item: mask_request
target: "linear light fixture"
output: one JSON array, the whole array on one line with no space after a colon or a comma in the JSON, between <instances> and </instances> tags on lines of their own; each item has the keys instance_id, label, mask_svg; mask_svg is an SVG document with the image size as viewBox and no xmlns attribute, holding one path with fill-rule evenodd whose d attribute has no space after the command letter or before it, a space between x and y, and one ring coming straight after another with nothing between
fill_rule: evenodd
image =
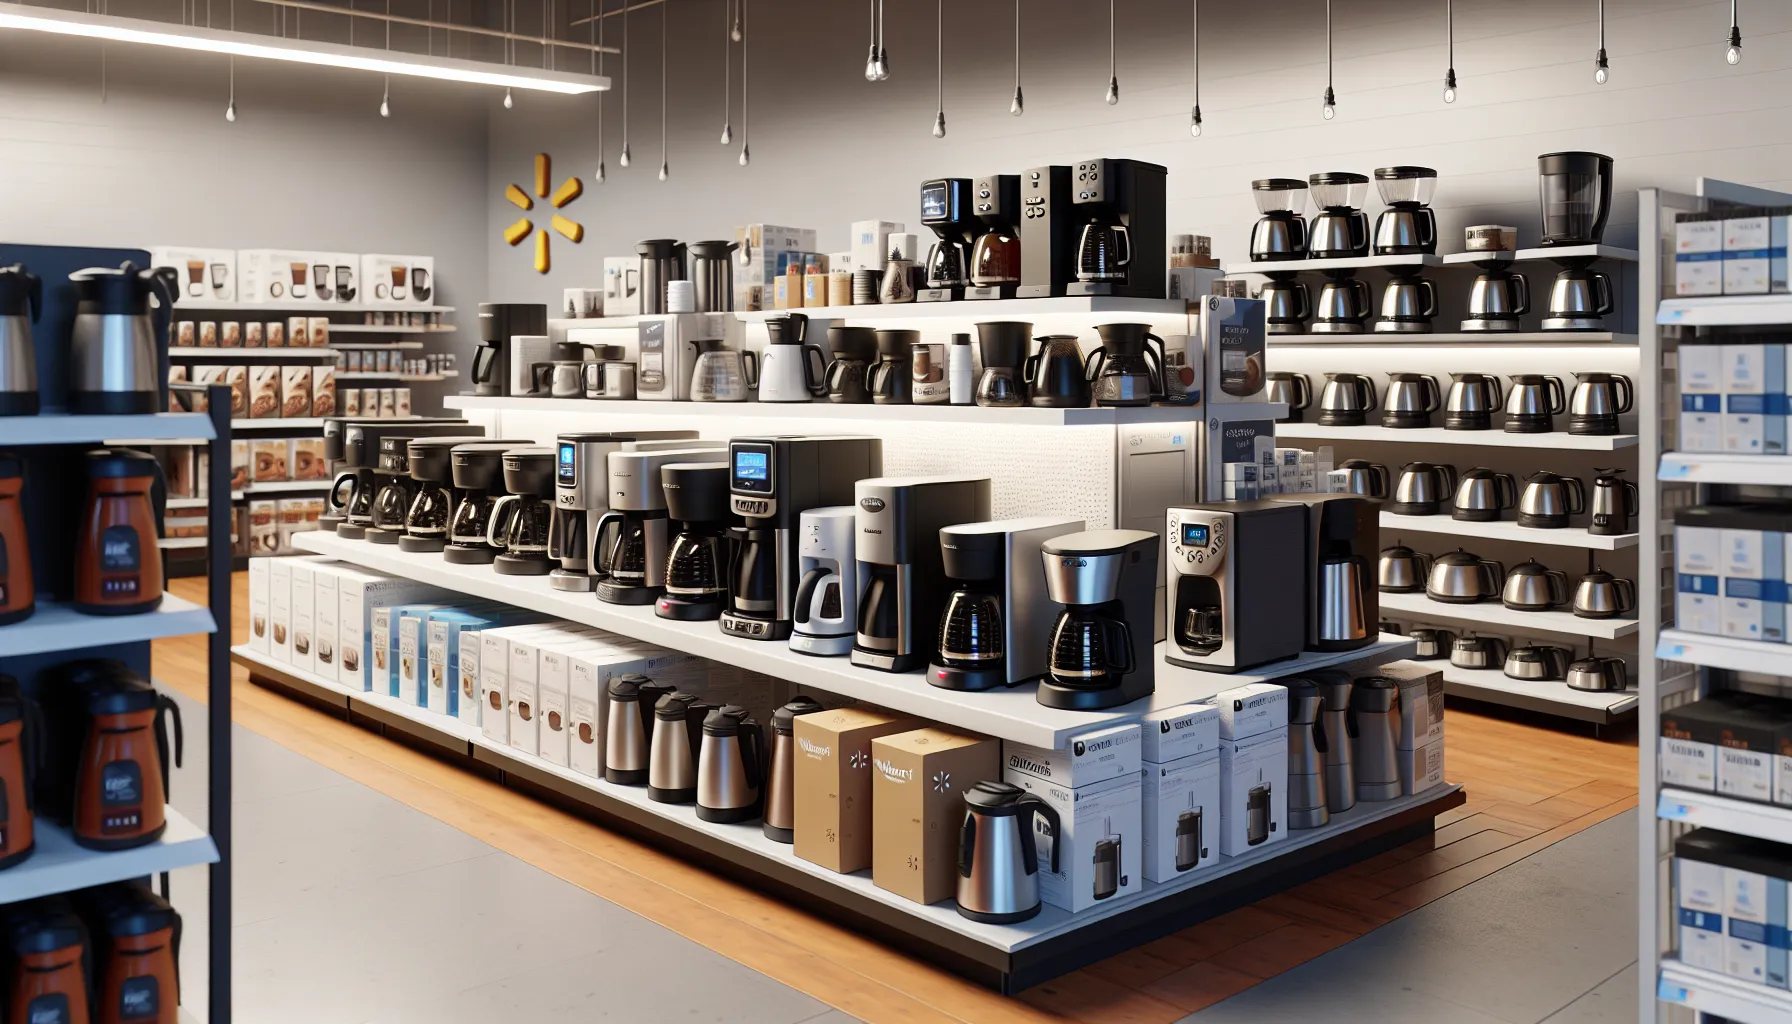
<instances>
[{"instance_id":1,"label":"linear light fixture","mask_svg":"<svg viewBox=\"0 0 1792 1024\"><path fill-rule=\"evenodd\" d=\"M271 37L255 34L0 2L0 29L20 29L253 58L259 58L477 84L526 89L573 95L609 89L607 77L537 69L509 67L465 59L373 50L337 44Z\"/></svg>"}]
</instances>

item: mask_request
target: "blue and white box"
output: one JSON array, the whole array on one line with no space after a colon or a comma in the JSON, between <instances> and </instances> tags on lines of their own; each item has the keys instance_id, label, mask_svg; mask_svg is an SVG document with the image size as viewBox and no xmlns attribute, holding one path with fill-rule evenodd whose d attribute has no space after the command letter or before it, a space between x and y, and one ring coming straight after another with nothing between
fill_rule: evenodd
<instances>
[{"instance_id":1,"label":"blue and white box","mask_svg":"<svg viewBox=\"0 0 1792 1024\"><path fill-rule=\"evenodd\" d=\"M1720 533L1723 550L1723 600L1720 608L1721 634L1741 639L1778 642L1785 641L1784 619L1786 588L1783 579L1785 564L1783 517L1734 509L1723 516L1724 526Z\"/></svg>"},{"instance_id":2,"label":"blue and white box","mask_svg":"<svg viewBox=\"0 0 1792 1024\"><path fill-rule=\"evenodd\" d=\"M1723 274L1723 294L1730 295L1767 294L1770 290L1770 280L1772 261L1772 218L1765 210L1756 210L1745 216L1729 216L1723 221L1724 247Z\"/></svg>"},{"instance_id":3,"label":"blue and white box","mask_svg":"<svg viewBox=\"0 0 1792 1024\"><path fill-rule=\"evenodd\" d=\"M1723 345L1697 344L1689 342L1681 346L1676 356L1681 400L1678 450L1684 452L1723 452L1723 399L1725 388Z\"/></svg>"},{"instance_id":4,"label":"blue and white box","mask_svg":"<svg viewBox=\"0 0 1792 1024\"><path fill-rule=\"evenodd\" d=\"M1723 293L1723 255L1724 227L1722 216L1705 213L1680 214L1676 222L1675 293L1682 297L1719 295Z\"/></svg>"},{"instance_id":5,"label":"blue and white box","mask_svg":"<svg viewBox=\"0 0 1792 1024\"><path fill-rule=\"evenodd\" d=\"M1722 635L1722 607L1723 525L1727 510L1711 507L1699 506L1675 511L1676 603L1675 622L1678 628L1710 635Z\"/></svg>"},{"instance_id":6,"label":"blue and white box","mask_svg":"<svg viewBox=\"0 0 1792 1024\"><path fill-rule=\"evenodd\" d=\"M1786 419L1787 415L1785 345L1777 343L1723 344L1724 387L1723 450L1730 453L1776 455L1786 455Z\"/></svg>"}]
</instances>

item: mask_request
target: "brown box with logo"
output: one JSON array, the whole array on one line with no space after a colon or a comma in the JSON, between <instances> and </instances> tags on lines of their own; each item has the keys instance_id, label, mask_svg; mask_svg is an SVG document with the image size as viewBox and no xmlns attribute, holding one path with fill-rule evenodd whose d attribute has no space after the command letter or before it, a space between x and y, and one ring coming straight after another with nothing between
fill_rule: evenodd
<instances>
[{"instance_id":1,"label":"brown box with logo","mask_svg":"<svg viewBox=\"0 0 1792 1024\"><path fill-rule=\"evenodd\" d=\"M872 787L873 831L877 838L872 850L872 872L875 885L925 905L955 896L957 849L964 813L963 793L978 782L1000 777L1000 741L933 727L878 737L872 741Z\"/></svg>"},{"instance_id":2,"label":"brown box with logo","mask_svg":"<svg viewBox=\"0 0 1792 1024\"><path fill-rule=\"evenodd\" d=\"M853 872L872 866L872 741L880 736L913 730L919 723L912 719L869 709L844 708L797 716L792 734L797 746L794 769L795 855L838 872Z\"/></svg>"}]
</instances>

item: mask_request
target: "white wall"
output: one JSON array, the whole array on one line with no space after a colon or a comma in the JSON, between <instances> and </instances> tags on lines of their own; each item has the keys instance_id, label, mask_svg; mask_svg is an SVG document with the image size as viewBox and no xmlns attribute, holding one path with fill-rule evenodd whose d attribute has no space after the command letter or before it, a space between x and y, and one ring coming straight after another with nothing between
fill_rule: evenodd
<instances>
[{"instance_id":1,"label":"white wall","mask_svg":"<svg viewBox=\"0 0 1792 1024\"><path fill-rule=\"evenodd\" d=\"M597 155L595 98L568 104L532 101L492 112L488 233L493 294L558 303L558 288L595 284L603 256L632 253L637 238L719 238L747 220L818 228L823 250L844 248L849 221L877 217L917 224L916 186L927 177L1008 171L1102 155L1142 158L1170 166L1170 230L1209 234L1222 258L1241 258L1254 210L1247 192L1252 178L1405 163L1433 165L1443 176L1437 200L1447 240L1466 224L1494 220L1518 224L1527 244L1536 236L1536 155L1558 149L1594 149L1615 157L1620 190L1656 184L1688 190L1701 173L1762 185L1789 184L1792 3L1743 3L1746 60L1734 69L1722 60L1729 5L1719 0L1609 0L1607 40L1614 78L1602 88L1591 80L1596 34L1593 0L1460 0L1455 4L1460 100L1443 104L1444 0L1335 0L1337 120L1318 116L1324 81L1324 8L1321 0L1202 0L1204 137L1188 137L1190 0L1118 0L1120 104L1105 106L1107 5L1095 0L1024 0L1024 117L1011 117L1013 5L1001 0L958 0L946 5L946 139L931 138L935 80L933 5L892 0L886 14L893 78L875 86L861 77L868 32L867 5L859 0L748 0L754 163L739 169L739 53L733 57L736 146L721 147L723 0L680 0L670 5L669 180L660 184L658 8L636 14L632 26L631 170L620 170L620 61L607 65L618 85L605 102L610 183L590 186L571 212L589 232L580 247L555 237L555 270L544 278L530 270L527 246L509 249L497 232L518 215L500 196L503 181L525 182L531 154L546 149L563 171L590 174ZM1608 241L1634 240L1634 205L1615 214Z\"/></svg>"}]
</instances>

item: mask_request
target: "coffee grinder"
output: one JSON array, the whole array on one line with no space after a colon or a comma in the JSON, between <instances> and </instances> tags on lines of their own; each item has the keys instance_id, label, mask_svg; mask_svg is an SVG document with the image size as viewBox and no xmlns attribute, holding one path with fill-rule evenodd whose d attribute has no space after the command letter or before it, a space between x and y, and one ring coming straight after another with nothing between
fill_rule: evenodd
<instances>
[{"instance_id":1,"label":"coffee grinder","mask_svg":"<svg viewBox=\"0 0 1792 1024\"><path fill-rule=\"evenodd\" d=\"M856 505L839 505L805 510L799 518L798 564L799 580L793 606L793 624L789 641L790 649L815 656L844 656L850 653L854 637L857 586L854 536L856 529Z\"/></svg>"},{"instance_id":2,"label":"coffee grinder","mask_svg":"<svg viewBox=\"0 0 1792 1024\"><path fill-rule=\"evenodd\" d=\"M1290 588L1305 582L1306 511L1290 504L1261 501L1207 503L1167 509L1166 518L1166 661L1182 667L1229 674L1299 655L1306 639L1306 616L1289 614L1287 604Z\"/></svg>"},{"instance_id":3,"label":"coffee grinder","mask_svg":"<svg viewBox=\"0 0 1792 1024\"><path fill-rule=\"evenodd\" d=\"M1298 494L1277 496L1268 500L1305 507L1307 523L1305 549L1306 637L1306 650L1326 652L1356 650L1378 640L1379 602L1374 570L1380 551L1379 502L1350 494Z\"/></svg>"},{"instance_id":4,"label":"coffee grinder","mask_svg":"<svg viewBox=\"0 0 1792 1024\"><path fill-rule=\"evenodd\" d=\"M1052 538L1083 531L1084 521L1070 517L1043 516L955 525L938 531L944 571L952 586L938 629L933 658L927 669L928 683L942 688L975 691L1033 682L1044 674L1053 607L1046 594L1044 576L1037 570L1041 545Z\"/></svg>"},{"instance_id":5,"label":"coffee grinder","mask_svg":"<svg viewBox=\"0 0 1792 1024\"><path fill-rule=\"evenodd\" d=\"M1252 195L1261 216L1253 228L1251 238L1251 260L1258 262L1285 262L1305 259L1308 240L1307 225L1303 215L1309 191L1306 180L1290 178L1268 178L1252 181ZM1268 280L1257 296L1265 302L1267 330L1269 334L1303 334L1304 325L1313 315L1311 297L1306 284L1297 280L1297 272L1291 269L1266 272Z\"/></svg>"},{"instance_id":6,"label":"coffee grinder","mask_svg":"<svg viewBox=\"0 0 1792 1024\"><path fill-rule=\"evenodd\" d=\"M970 249L969 283L964 292L965 299L990 299L1015 298L1020 283L1022 252L1017 230L1020 219L1020 175L999 174L977 179L973 185L973 207L976 219L984 227Z\"/></svg>"},{"instance_id":7,"label":"coffee grinder","mask_svg":"<svg viewBox=\"0 0 1792 1024\"><path fill-rule=\"evenodd\" d=\"M991 483L987 477L937 476L863 479L856 486L857 617L851 664L893 672L907 672L922 667L933 653L947 586L938 532L945 527L988 520L991 504Z\"/></svg>"},{"instance_id":8,"label":"coffee grinder","mask_svg":"<svg viewBox=\"0 0 1792 1024\"><path fill-rule=\"evenodd\" d=\"M1035 695L1040 705L1069 710L1098 710L1121 706L1149 696L1154 690L1155 662L1154 624L1159 536L1146 530L1100 530L1068 534L1043 542L1041 550L1047 593L1052 600L1064 605L1051 628L1047 646L1047 669Z\"/></svg>"},{"instance_id":9,"label":"coffee grinder","mask_svg":"<svg viewBox=\"0 0 1792 1024\"><path fill-rule=\"evenodd\" d=\"M515 303L481 303L478 312L481 345L475 350L471 376L476 396L502 396L506 394L511 378L512 336L541 336L547 334L547 309L545 304Z\"/></svg>"},{"instance_id":10,"label":"coffee grinder","mask_svg":"<svg viewBox=\"0 0 1792 1024\"><path fill-rule=\"evenodd\" d=\"M798 532L801 514L808 509L851 503L856 482L882 473L882 440L871 436L786 436L735 438L729 446L731 508L744 522L734 532L736 543L731 567L728 605L719 620L725 634L756 640L781 641L790 638L794 614L794 596L798 587Z\"/></svg>"},{"instance_id":11,"label":"coffee grinder","mask_svg":"<svg viewBox=\"0 0 1792 1024\"><path fill-rule=\"evenodd\" d=\"M615 451L608 454L609 488L608 510L598 517L592 528L591 552L598 562L591 568L601 577L596 589L597 598L608 603L630 605L654 605L664 588L669 535L669 525L661 469L665 464L720 462L726 460L726 449L716 442L689 441L687 447L645 451Z\"/></svg>"},{"instance_id":12,"label":"coffee grinder","mask_svg":"<svg viewBox=\"0 0 1792 1024\"><path fill-rule=\"evenodd\" d=\"M550 530L549 555L560 563L549 575L550 585L561 591L586 592L595 589L598 580L591 570L590 560L595 522L608 507L608 456L612 451L633 450L639 440L683 441L698 437L695 430L648 430L620 432L580 432L557 435L556 447L555 510Z\"/></svg>"},{"instance_id":13,"label":"coffee grinder","mask_svg":"<svg viewBox=\"0 0 1792 1024\"><path fill-rule=\"evenodd\" d=\"M938 237L929 250L924 263L927 287L916 292L916 302L932 302L962 299L969 280L970 255L973 242L971 234L979 222L973 213L971 197L973 183L968 179L935 179L921 185L921 222L932 229Z\"/></svg>"},{"instance_id":14,"label":"coffee grinder","mask_svg":"<svg viewBox=\"0 0 1792 1024\"><path fill-rule=\"evenodd\" d=\"M728 465L708 461L704 463L669 463L661 467L661 482L667 505L667 515L677 529L668 548L665 573L665 593L654 603L657 616L684 621L704 621L718 619L727 596L731 522Z\"/></svg>"},{"instance_id":15,"label":"coffee grinder","mask_svg":"<svg viewBox=\"0 0 1792 1024\"><path fill-rule=\"evenodd\" d=\"M1076 253L1076 281L1067 288L1070 295L1111 295L1158 299L1165 297L1167 275L1166 196L1166 167L1129 159L1097 159L1079 163L1074 167L1073 204L1082 217Z\"/></svg>"},{"instance_id":16,"label":"coffee grinder","mask_svg":"<svg viewBox=\"0 0 1792 1024\"><path fill-rule=\"evenodd\" d=\"M1073 207L1072 170L1069 166L1050 165L1029 169L1021 175L1020 198L1021 282L1016 293L1017 297L1030 298L1064 296L1075 277L1076 244L1080 221Z\"/></svg>"}]
</instances>

